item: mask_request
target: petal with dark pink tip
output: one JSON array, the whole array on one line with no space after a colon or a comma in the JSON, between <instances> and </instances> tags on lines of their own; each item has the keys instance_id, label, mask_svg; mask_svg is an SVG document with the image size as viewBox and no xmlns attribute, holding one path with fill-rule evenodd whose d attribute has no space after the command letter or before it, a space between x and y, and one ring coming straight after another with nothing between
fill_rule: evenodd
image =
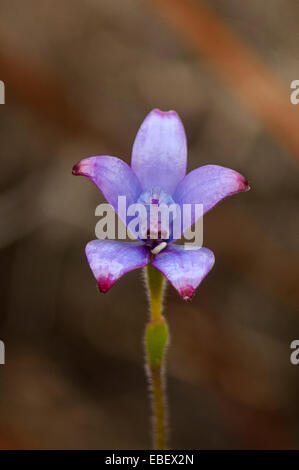
<instances>
[{"instance_id":1,"label":"petal with dark pink tip","mask_svg":"<svg viewBox=\"0 0 299 470\"><path fill-rule=\"evenodd\" d=\"M134 243L120 242L108 240L93 240L87 244L85 251L88 262L93 273L98 283L99 288L101 292L105 293L125 274L135 269L145 266L149 263L150 257L149 252L142 243Z\"/></svg>"},{"instance_id":2,"label":"petal with dark pink tip","mask_svg":"<svg viewBox=\"0 0 299 470\"><path fill-rule=\"evenodd\" d=\"M241 174L231 169L216 165L206 165L196 169L187 174L177 187L173 197L176 203L180 205L182 209L184 204L203 204L203 215L223 199L238 192L246 191L250 189L248 182ZM185 222L182 228L182 232L188 229L195 221L195 211L193 206L191 212L191 224Z\"/></svg>"},{"instance_id":3,"label":"petal with dark pink tip","mask_svg":"<svg viewBox=\"0 0 299 470\"><path fill-rule=\"evenodd\" d=\"M142 191L142 189L137 177L130 167L123 161L113 156L94 156L82 160L74 166L72 171L74 175L80 175L88 177L101 191L106 199L112 206L117 213L118 211L118 196L125 196L127 207L137 201ZM127 223L125 213L122 218L125 223Z\"/></svg>"},{"instance_id":4,"label":"petal with dark pink tip","mask_svg":"<svg viewBox=\"0 0 299 470\"><path fill-rule=\"evenodd\" d=\"M132 151L131 167L139 179L144 190L150 190L154 187L158 187L171 194L172 194L178 184L184 177L186 172L187 156L187 150L186 137L183 125L177 113L174 111L163 112L157 109L149 113L141 125L135 139Z\"/></svg>"},{"instance_id":5,"label":"petal with dark pink tip","mask_svg":"<svg viewBox=\"0 0 299 470\"><path fill-rule=\"evenodd\" d=\"M168 280L179 293L184 300L190 300L196 289L212 268L214 264L215 260L213 252L206 248L200 248L192 250L187 250L181 245L169 245L166 249L157 255L155 257L152 262L153 266L163 273Z\"/></svg>"}]
</instances>

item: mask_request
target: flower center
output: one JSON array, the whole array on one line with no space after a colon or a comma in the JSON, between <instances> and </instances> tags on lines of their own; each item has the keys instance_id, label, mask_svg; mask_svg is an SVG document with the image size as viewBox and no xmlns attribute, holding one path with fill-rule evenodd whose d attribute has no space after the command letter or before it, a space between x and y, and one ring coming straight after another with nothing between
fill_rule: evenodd
<instances>
[{"instance_id":1,"label":"flower center","mask_svg":"<svg viewBox=\"0 0 299 470\"><path fill-rule=\"evenodd\" d=\"M150 247L153 254L157 254L165 248L171 236L172 232L173 219L176 217L176 206L173 199L169 194L157 187L153 187L150 191L146 191L142 193L137 202L145 207L146 211L146 216L142 217L140 224L140 239L144 241L146 245Z\"/></svg>"}]
</instances>

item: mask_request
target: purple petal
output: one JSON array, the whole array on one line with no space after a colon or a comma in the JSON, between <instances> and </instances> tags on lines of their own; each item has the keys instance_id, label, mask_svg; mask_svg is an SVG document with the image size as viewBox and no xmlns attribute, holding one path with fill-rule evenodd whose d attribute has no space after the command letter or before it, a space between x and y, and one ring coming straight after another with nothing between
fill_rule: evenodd
<instances>
[{"instance_id":1,"label":"purple petal","mask_svg":"<svg viewBox=\"0 0 299 470\"><path fill-rule=\"evenodd\" d=\"M163 251L160 254L156 255L152 262L153 266L160 270L179 293L184 300L189 300L194 295L195 290L212 268L215 261L213 252L206 248L201 248L193 250L185 250L182 245L170 245Z\"/></svg>"},{"instance_id":2,"label":"purple petal","mask_svg":"<svg viewBox=\"0 0 299 470\"><path fill-rule=\"evenodd\" d=\"M143 122L138 132L133 145L131 166L135 173L138 177L144 190L150 190L154 187L158 187L172 195L178 183L182 180L186 173L187 151L186 137L183 125L179 117L175 111L163 112L157 109L149 113Z\"/></svg>"},{"instance_id":3,"label":"purple petal","mask_svg":"<svg viewBox=\"0 0 299 470\"><path fill-rule=\"evenodd\" d=\"M127 206L136 202L142 191L141 186L135 174L129 166L123 161L115 157L109 156L94 156L82 160L74 166L72 171L74 175L78 175L87 176L101 191L106 199L113 207L117 213L118 200L118 196L126 196Z\"/></svg>"},{"instance_id":4,"label":"purple petal","mask_svg":"<svg viewBox=\"0 0 299 470\"><path fill-rule=\"evenodd\" d=\"M87 244L85 251L90 267L98 283L99 288L101 292L105 293L125 274L133 270L148 265L150 258L150 254L143 244L120 242L108 240L93 240Z\"/></svg>"},{"instance_id":5,"label":"purple petal","mask_svg":"<svg viewBox=\"0 0 299 470\"><path fill-rule=\"evenodd\" d=\"M246 179L239 173L231 169L216 165L206 165L194 170L185 176L178 186L173 197L175 201L182 207L183 204L203 204L203 215L223 199L236 193L249 190L250 188ZM195 222L195 217L194 210L192 210L191 224L185 225L182 230L183 232Z\"/></svg>"}]
</instances>

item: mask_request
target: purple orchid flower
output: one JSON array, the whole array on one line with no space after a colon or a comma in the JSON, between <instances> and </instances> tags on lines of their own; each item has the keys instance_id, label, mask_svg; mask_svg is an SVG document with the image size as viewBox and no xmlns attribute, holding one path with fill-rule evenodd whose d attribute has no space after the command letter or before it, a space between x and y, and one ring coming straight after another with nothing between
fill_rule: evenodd
<instances>
[{"instance_id":1,"label":"purple orchid flower","mask_svg":"<svg viewBox=\"0 0 299 470\"><path fill-rule=\"evenodd\" d=\"M163 112L156 109L148 114L141 126L135 139L132 151L131 167L121 160L112 156L94 156L82 160L73 167L73 174L87 176L102 192L104 196L117 213L118 209L118 196L126 196L127 206L140 201L146 205L165 203L169 205L174 202L181 207L185 204L203 204L203 215L226 197L249 189L248 182L242 175L231 169L216 165L207 165L197 168L186 175L187 153L186 137L183 125L176 111ZM184 300L190 299L201 282L213 267L215 259L212 251L206 248L201 248L194 250L185 250L183 246L173 244L173 239L164 240L160 233L158 239L144 238L137 243L123 242L111 240L93 240L86 245L86 256L101 292L106 292L125 274L135 269L146 266L150 263L162 273L179 293ZM193 213L188 226L181 227L183 232L196 221ZM127 220L122 214L118 214L126 224Z\"/></svg>"}]
</instances>

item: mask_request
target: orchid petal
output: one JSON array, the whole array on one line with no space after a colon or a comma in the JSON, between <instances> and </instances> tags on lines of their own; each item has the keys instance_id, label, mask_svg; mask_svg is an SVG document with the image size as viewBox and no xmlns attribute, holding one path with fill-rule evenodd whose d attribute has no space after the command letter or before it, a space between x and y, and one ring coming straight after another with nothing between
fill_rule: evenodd
<instances>
[{"instance_id":1,"label":"orchid petal","mask_svg":"<svg viewBox=\"0 0 299 470\"><path fill-rule=\"evenodd\" d=\"M223 199L236 193L249 190L250 188L246 179L239 173L231 169L216 165L206 165L196 169L187 174L177 187L173 197L176 203L180 205L183 210L183 204L203 204L203 215ZM182 232L188 229L195 221L195 211L191 210L192 216L190 220L191 223L185 224L182 228Z\"/></svg>"},{"instance_id":2,"label":"orchid petal","mask_svg":"<svg viewBox=\"0 0 299 470\"><path fill-rule=\"evenodd\" d=\"M215 260L213 252L206 248L200 248L192 250L187 250L181 245L169 245L166 249L154 257L152 262L153 266L163 273L168 280L179 293L184 300L189 300L193 295L197 287L213 267Z\"/></svg>"},{"instance_id":3,"label":"orchid petal","mask_svg":"<svg viewBox=\"0 0 299 470\"><path fill-rule=\"evenodd\" d=\"M88 262L93 273L97 281L100 291L104 293L108 291L123 275L133 270L148 265L150 258L150 254L143 244L135 243L120 242L108 240L93 240L87 244L85 251Z\"/></svg>"},{"instance_id":4,"label":"orchid petal","mask_svg":"<svg viewBox=\"0 0 299 470\"><path fill-rule=\"evenodd\" d=\"M101 191L106 199L112 206L118 214L118 196L126 196L126 207L136 202L142 190L138 179L130 167L123 161L115 157L109 156L94 156L82 160L73 167L73 175L80 175L88 177ZM124 213L121 217L126 224L126 216Z\"/></svg>"},{"instance_id":5,"label":"orchid petal","mask_svg":"<svg viewBox=\"0 0 299 470\"><path fill-rule=\"evenodd\" d=\"M179 117L175 111L163 112L157 109L149 113L141 125L139 129L133 145L131 167L139 179L144 190L150 190L154 187L158 187L172 195L177 185L184 177L186 172L187 156L187 150L186 137L183 125Z\"/></svg>"}]
</instances>

